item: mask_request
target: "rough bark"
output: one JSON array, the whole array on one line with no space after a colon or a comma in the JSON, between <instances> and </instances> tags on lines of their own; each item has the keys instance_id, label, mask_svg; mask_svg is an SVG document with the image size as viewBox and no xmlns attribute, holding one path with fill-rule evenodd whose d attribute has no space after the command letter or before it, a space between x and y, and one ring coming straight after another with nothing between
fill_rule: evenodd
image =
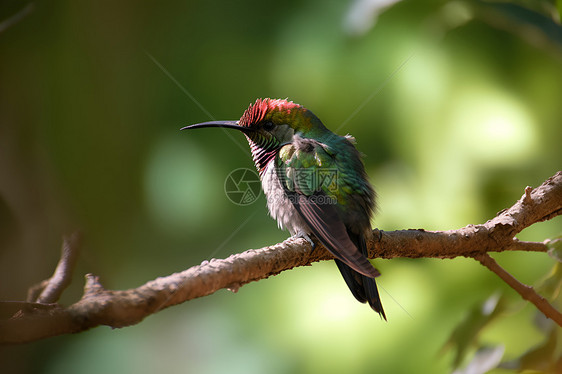
<instances>
[{"instance_id":1,"label":"rough bark","mask_svg":"<svg viewBox=\"0 0 562 374\"><path fill-rule=\"evenodd\" d=\"M99 325L122 327L138 323L146 317L163 309L192 299L209 295L224 287L233 291L247 283L264 279L295 267L309 265L314 262L333 258L319 243L314 251L305 239L290 238L281 243L233 255L225 259L207 261L181 272L153 280L137 288L121 291L105 290L97 277L90 274L86 275L86 283L81 300L67 307L55 304L52 296L13 304L18 311L8 319L0 320L0 343L18 343L32 341L56 335L80 332ZM516 234L535 223L550 219L562 213L562 171L557 173L535 189L527 187L524 194L514 205L483 224L467 226L457 230L443 231L407 230L389 231L373 230L373 238L368 242L369 258L422 257L437 258L472 257L495 272L526 299L533 303L550 318L560 324L560 314L530 287L511 280L487 253L503 251L535 251L544 252L548 249L543 242L523 242L516 239ZM55 272L54 276L40 285L38 294L44 295L47 288L61 291L65 286L70 266L61 258L59 265L63 270ZM63 249L63 257L74 258ZM77 245L66 245L67 249L77 248Z\"/></svg>"}]
</instances>

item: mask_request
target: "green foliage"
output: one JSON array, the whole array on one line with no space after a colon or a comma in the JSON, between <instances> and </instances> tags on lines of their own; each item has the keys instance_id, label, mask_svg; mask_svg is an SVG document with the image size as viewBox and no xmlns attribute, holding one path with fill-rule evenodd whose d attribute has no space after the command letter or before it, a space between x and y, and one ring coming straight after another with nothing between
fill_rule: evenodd
<instances>
[{"instance_id":1,"label":"green foliage","mask_svg":"<svg viewBox=\"0 0 562 374\"><path fill-rule=\"evenodd\" d=\"M518 362L519 366L515 368L521 371L526 370L551 373L555 374L560 372L562 360L560 354L560 349L557 350L558 337L559 333L556 327L552 326L548 335L544 342L536 347L531 348L531 349L519 358Z\"/></svg>"},{"instance_id":2,"label":"green foliage","mask_svg":"<svg viewBox=\"0 0 562 374\"><path fill-rule=\"evenodd\" d=\"M548 254L553 258L560 263L562 262L562 237L558 237L558 238L551 240L549 240L546 244L549 249L548 250Z\"/></svg>"},{"instance_id":3,"label":"green foliage","mask_svg":"<svg viewBox=\"0 0 562 374\"><path fill-rule=\"evenodd\" d=\"M458 367L465 358L470 347L477 344L476 340L481 331L504 311L505 311L507 300L499 294L494 294L487 299L483 304L474 306L463 321L455 328L450 337L447 344L452 346L455 350L455 357L453 363L454 368Z\"/></svg>"}]
</instances>

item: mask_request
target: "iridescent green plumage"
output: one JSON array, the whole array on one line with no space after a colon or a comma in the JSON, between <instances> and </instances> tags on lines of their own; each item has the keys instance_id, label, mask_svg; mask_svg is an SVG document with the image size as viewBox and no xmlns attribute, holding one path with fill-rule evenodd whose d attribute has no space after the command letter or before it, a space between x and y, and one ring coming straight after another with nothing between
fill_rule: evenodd
<instances>
[{"instance_id":1,"label":"iridescent green plumage","mask_svg":"<svg viewBox=\"0 0 562 374\"><path fill-rule=\"evenodd\" d=\"M309 195L315 192L321 192L337 200L338 207L342 215L348 215L345 210L350 209L357 215L363 214L365 219L371 216L374 203L374 192L365 181L366 176L357 151L353 145L354 139L350 137L342 137L329 132L319 139L296 138L294 142L283 146L280 150L276 162L277 168L285 169L289 190L294 191L292 182L296 180L302 194ZM294 170L301 170L300 174Z\"/></svg>"}]
</instances>

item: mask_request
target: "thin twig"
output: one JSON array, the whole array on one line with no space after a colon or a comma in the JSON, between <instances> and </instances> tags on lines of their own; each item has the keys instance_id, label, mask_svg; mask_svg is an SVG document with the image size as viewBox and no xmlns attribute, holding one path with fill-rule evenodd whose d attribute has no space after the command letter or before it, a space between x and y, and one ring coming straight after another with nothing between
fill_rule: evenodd
<instances>
[{"instance_id":1,"label":"thin twig","mask_svg":"<svg viewBox=\"0 0 562 374\"><path fill-rule=\"evenodd\" d=\"M72 279L72 275L77 259L82 236L79 232L74 232L74 233L63 238L63 244L61 250L61 256L54 273L51 278L47 280L44 288L35 301L39 303L53 303L59 300L62 293L70 284ZM35 300L27 300L31 302Z\"/></svg>"},{"instance_id":2,"label":"thin twig","mask_svg":"<svg viewBox=\"0 0 562 374\"><path fill-rule=\"evenodd\" d=\"M495 273L512 288L522 296L522 298L534 304L546 317L551 319L562 327L562 314L555 309L547 300L538 294L536 292L533 287L524 284L520 282L504 269L488 254L486 253L474 256L475 259Z\"/></svg>"}]
</instances>

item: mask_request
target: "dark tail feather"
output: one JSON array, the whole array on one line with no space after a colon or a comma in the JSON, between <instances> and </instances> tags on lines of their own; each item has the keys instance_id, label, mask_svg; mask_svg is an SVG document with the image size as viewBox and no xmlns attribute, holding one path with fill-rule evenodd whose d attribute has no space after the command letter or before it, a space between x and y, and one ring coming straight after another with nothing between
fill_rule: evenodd
<instances>
[{"instance_id":1,"label":"dark tail feather","mask_svg":"<svg viewBox=\"0 0 562 374\"><path fill-rule=\"evenodd\" d=\"M364 276L358 273L340 261L336 259L336 263L345 281L355 298L362 303L368 303L373 310L377 312L380 316L386 320L386 316L381 301L375 279ZM366 257L368 256L366 243L364 236L356 234L348 230L348 234L353 243L357 246L358 250Z\"/></svg>"},{"instance_id":2,"label":"dark tail feather","mask_svg":"<svg viewBox=\"0 0 562 374\"><path fill-rule=\"evenodd\" d=\"M386 317L382 305L376 284L375 279L364 276L353 270L342 262L336 259L335 261L341 274L353 295L359 302L364 303L368 302L372 309L379 313L380 316L386 320Z\"/></svg>"}]
</instances>

